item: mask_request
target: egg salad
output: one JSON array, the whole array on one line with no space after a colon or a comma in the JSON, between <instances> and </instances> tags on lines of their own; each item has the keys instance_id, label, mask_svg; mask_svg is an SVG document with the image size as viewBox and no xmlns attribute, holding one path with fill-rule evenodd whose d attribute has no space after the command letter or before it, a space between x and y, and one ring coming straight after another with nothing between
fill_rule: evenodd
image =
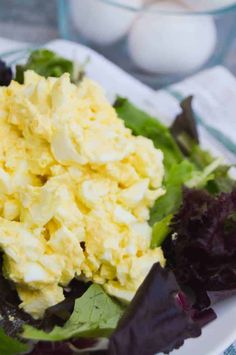
<instances>
[{"instance_id":1,"label":"egg salad","mask_svg":"<svg viewBox=\"0 0 236 355\"><path fill-rule=\"evenodd\" d=\"M159 261L163 267L165 262L161 248L150 249L151 229L148 223L150 209L157 198L165 193L162 185L164 172L162 151L155 149L152 141L142 136L134 136L117 115L98 85L86 78L77 86L70 82L69 74L65 74L59 78L44 78L32 71L26 71L24 85L12 81L9 87L0 87L0 249L3 254L3 266L4 276L15 284L19 296L22 302L21 307L36 319L42 318L47 308L58 303L64 299L63 288L75 277L103 285L107 293L129 302L154 263Z\"/></svg>"}]
</instances>

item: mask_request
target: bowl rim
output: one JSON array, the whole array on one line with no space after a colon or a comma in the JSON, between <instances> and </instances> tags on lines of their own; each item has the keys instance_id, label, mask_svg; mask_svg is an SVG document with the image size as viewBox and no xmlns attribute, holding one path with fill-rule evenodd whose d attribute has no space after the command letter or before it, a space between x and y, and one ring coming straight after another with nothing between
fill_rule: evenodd
<instances>
[{"instance_id":1,"label":"bowl rim","mask_svg":"<svg viewBox=\"0 0 236 355\"><path fill-rule=\"evenodd\" d=\"M128 10L134 12L142 12L153 13L157 13L165 15L177 15L186 16L193 15L191 16L216 15L223 15L230 12L235 11L236 11L236 2L230 5L225 6L221 6L220 8L213 9L205 11L203 10L188 10L178 11L160 10L156 10L152 8L150 8L147 4L146 6L136 7L131 5L119 3L118 0L93 0L95 1L99 1L118 8Z\"/></svg>"}]
</instances>

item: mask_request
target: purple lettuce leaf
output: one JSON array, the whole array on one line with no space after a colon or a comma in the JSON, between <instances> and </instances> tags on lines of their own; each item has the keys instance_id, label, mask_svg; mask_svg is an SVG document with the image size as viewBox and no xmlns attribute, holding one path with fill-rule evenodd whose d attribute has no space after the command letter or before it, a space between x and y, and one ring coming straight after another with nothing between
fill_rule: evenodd
<instances>
[{"instance_id":1,"label":"purple lettuce leaf","mask_svg":"<svg viewBox=\"0 0 236 355\"><path fill-rule=\"evenodd\" d=\"M13 78L13 73L11 68L7 66L5 62L1 60L0 61L0 86L8 86Z\"/></svg>"},{"instance_id":2,"label":"purple lettuce leaf","mask_svg":"<svg viewBox=\"0 0 236 355\"><path fill-rule=\"evenodd\" d=\"M185 339L192 337L198 337L201 333L201 329L198 324L193 321L190 313L185 307L180 300L179 295L181 291L177 283L174 275L170 270L161 268L159 264L155 264L139 289L120 322L116 330L111 337L109 347L109 355L116 355L120 354L125 355L133 354L152 355L159 352L168 353L174 349L176 349L183 345Z\"/></svg>"},{"instance_id":3,"label":"purple lettuce leaf","mask_svg":"<svg viewBox=\"0 0 236 355\"><path fill-rule=\"evenodd\" d=\"M68 343L64 342L60 343L46 342L39 342L35 347L31 353L30 351L30 355L73 355L73 351L69 348Z\"/></svg>"},{"instance_id":4,"label":"purple lettuce leaf","mask_svg":"<svg viewBox=\"0 0 236 355\"><path fill-rule=\"evenodd\" d=\"M184 190L183 204L178 213L174 216L171 226L174 233L164 242L164 252L170 266L173 270L177 279L181 287L189 287L195 292L195 308L201 310L205 309L220 299L223 299L236 293L236 190L229 193L223 193L215 197L202 190Z\"/></svg>"},{"instance_id":5,"label":"purple lettuce leaf","mask_svg":"<svg viewBox=\"0 0 236 355\"><path fill-rule=\"evenodd\" d=\"M80 350L81 353L83 349L88 355L88 351L85 349L89 349L93 347L96 347L97 343L97 341L92 339L79 339L79 340L67 342L68 341L60 342L40 342L36 344L30 355L71 355L75 354L76 350ZM97 351L96 354L97 355Z\"/></svg>"},{"instance_id":6,"label":"purple lettuce leaf","mask_svg":"<svg viewBox=\"0 0 236 355\"><path fill-rule=\"evenodd\" d=\"M178 301L182 307L185 311L187 313L191 316L192 320L198 324L200 328L202 328L217 318L216 314L212 308L200 311L193 308L193 304L191 296L192 295L187 293L189 292L183 293L183 291L178 293L177 298Z\"/></svg>"},{"instance_id":7,"label":"purple lettuce leaf","mask_svg":"<svg viewBox=\"0 0 236 355\"><path fill-rule=\"evenodd\" d=\"M182 101L180 105L182 110L181 114L178 114L175 120L170 128L171 133L179 147L185 156L189 156L194 145L199 145L199 136L197 126L197 124L192 106L193 97L189 96Z\"/></svg>"}]
</instances>

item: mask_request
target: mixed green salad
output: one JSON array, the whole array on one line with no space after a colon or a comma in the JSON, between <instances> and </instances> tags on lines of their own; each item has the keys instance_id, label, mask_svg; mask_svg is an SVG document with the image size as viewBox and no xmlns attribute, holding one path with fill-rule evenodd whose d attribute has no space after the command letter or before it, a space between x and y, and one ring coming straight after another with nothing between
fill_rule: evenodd
<instances>
[{"instance_id":1,"label":"mixed green salad","mask_svg":"<svg viewBox=\"0 0 236 355\"><path fill-rule=\"evenodd\" d=\"M171 127L167 127L157 119L142 111L125 98L118 97L113 105L118 115L132 131L134 135L147 137L153 141L155 147L161 150L164 154L165 177L164 184L166 192L155 204L151 211L149 223L152 227L151 249L162 246L167 263L164 269L158 263L154 265L133 299L128 305L120 303L105 292L102 286L75 279L70 283L65 300L47 310L43 320L35 320L19 308L20 301L16 292L9 281L4 278L3 271L0 275L0 355L31 354L58 354L69 355L81 351L90 352L99 349L99 354L120 355L152 355L159 352L168 353L182 345L187 338L200 336L202 327L217 318L212 306L217 300L226 298L236 294L236 182L228 175L231 167L201 148L192 106L192 98L188 97L181 103L182 111L176 118ZM0 86L8 86L13 79L22 84L25 70L31 69L43 76L59 77L65 72L69 73L72 81L79 85L84 75L84 68L75 67L74 63L46 49L40 49L31 53L25 65L17 65L15 73L4 62L0 62Z\"/></svg>"}]
</instances>

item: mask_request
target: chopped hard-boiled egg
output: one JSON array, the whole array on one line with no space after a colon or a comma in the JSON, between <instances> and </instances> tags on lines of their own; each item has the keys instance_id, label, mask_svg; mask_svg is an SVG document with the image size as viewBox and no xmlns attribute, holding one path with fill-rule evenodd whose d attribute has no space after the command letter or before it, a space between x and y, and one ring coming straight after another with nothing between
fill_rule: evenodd
<instances>
[{"instance_id":1,"label":"chopped hard-boiled egg","mask_svg":"<svg viewBox=\"0 0 236 355\"><path fill-rule=\"evenodd\" d=\"M163 265L164 257L160 248L150 249L151 228L148 224L149 210L157 198L163 194L162 181L164 172L161 152L153 147L153 142L143 137L135 137L119 118L99 87L87 78L77 87L70 82L69 75L64 75L60 78L44 78L29 70L25 75L25 83L21 85L13 81L9 87L0 87L0 248L4 255L4 275L15 284L22 302L21 307L35 318L41 318L48 307L64 300L63 289L74 277L81 276L85 281L89 280L103 285L108 293L124 300L130 300L154 263L158 261Z\"/></svg>"}]
</instances>

